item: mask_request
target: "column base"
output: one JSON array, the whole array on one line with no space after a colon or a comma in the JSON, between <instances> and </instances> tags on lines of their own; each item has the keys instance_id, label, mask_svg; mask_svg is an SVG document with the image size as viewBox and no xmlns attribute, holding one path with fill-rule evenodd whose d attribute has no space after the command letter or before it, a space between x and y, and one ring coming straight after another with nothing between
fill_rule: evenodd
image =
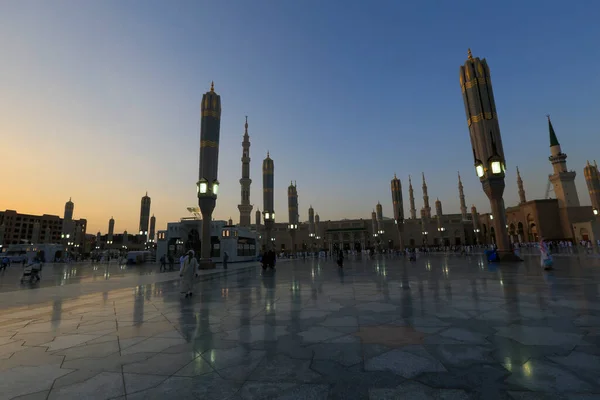
<instances>
[{"instance_id":1,"label":"column base","mask_svg":"<svg viewBox=\"0 0 600 400\"><path fill-rule=\"evenodd\" d=\"M210 259L200 259L199 262L199 266L198 268L202 270L213 269L215 269L217 264Z\"/></svg>"},{"instance_id":2,"label":"column base","mask_svg":"<svg viewBox=\"0 0 600 400\"><path fill-rule=\"evenodd\" d=\"M501 251L497 250L498 258L499 256L499 261L504 262L520 262L524 260L513 253L515 252L509 251Z\"/></svg>"}]
</instances>

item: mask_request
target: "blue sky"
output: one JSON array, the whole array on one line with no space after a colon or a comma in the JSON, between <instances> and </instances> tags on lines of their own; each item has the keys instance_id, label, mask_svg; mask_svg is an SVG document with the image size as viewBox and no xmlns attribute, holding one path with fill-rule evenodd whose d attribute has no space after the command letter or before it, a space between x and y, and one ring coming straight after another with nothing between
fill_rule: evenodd
<instances>
[{"instance_id":1,"label":"blue sky","mask_svg":"<svg viewBox=\"0 0 600 400\"><path fill-rule=\"evenodd\" d=\"M390 181L395 172L403 182L405 211L408 216L408 174L414 178L417 209L422 206L420 173L426 174L431 202L441 199L445 213L459 212L456 173L461 172L468 202L484 212L490 208L475 174L458 78L458 67L466 61L467 47L490 64L508 169L505 203L510 206L518 201L515 166L519 165L529 199L543 197L550 168L546 114L550 113L570 169L576 170L581 203L590 204L582 173L587 159L600 158L597 116L600 107L599 26L600 2L521 1L482 2L316 1L20 1L0 2L0 47L2 54L0 109L3 185L10 188L0 199L0 207L24 212L61 214L65 201L72 195L76 216L89 218L89 231L106 231L109 217L114 216L117 230L137 231L141 196L148 190L160 228L186 214L185 207L196 204L195 183L198 177L199 102L213 79L223 102L219 172L222 189L214 216L238 220L240 164L244 116L248 114L251 142L251 202L262 210L261 164L268 149L275 163L275 207L279 222L287 220L287 187L291 179L297 181L302 221L311 203L322 220L357 217L368 218L376 202L381 201L385 215L392 216Z\"/></svg>"}]
</instances>

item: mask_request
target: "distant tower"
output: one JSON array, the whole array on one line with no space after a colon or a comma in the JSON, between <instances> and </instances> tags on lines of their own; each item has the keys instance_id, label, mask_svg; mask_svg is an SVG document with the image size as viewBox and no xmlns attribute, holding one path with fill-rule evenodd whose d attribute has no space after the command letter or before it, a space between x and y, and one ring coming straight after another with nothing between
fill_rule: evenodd
<instances>
[{"instance_id":1,"label":"distant tower","mask_svg":"<svg viewBox=\"0 0 600 400\"><path fill-rule=\"evenodd\" d=\"M415 205L414 192L410 175L409 176L409 192L410 212L410 218L412 219L416 219L416 210Z\"/></svg>"},{"instance_id":2,"label":"distant tower","mask_svg":"<svg viewBox=\"0 0 600 400\"><path fill-rule=\"evenodd\" d=\"M146 191L146 195L142 197L141 202L140 220L139 227L139 235L144 235L147 239L149 227L150 210L151 204L151 200Z\"/></svg>"},{"instance_id":3,"label":"distant tower","mask_svg":"<svg viewBox=\"0 0 600 400\"><path fill-rule=\"evenodd\" d=\"M429 200L428 191L425 179L424 173L422 173L422 187L424 206L423 208L424 212L424 216L427 218L431 218L431 208L429 204Z\"/></svg>"},{"instance_id":4,"label":"distant tower","mask_svg":"<svg viewBox=\"0 0 600 400\"><path fill-rule=\"evenodd\" d=\"M311 204L308 210L309 232L309 236L311 237L315 236L315 224L314 219L315 221L314 210Z\"/></svg>"},{"instance_id":5,"label":"distant tower","mask_svg":"<svg viewBox=\"0 0 600 400\"><path fill-rule=\"evenodd\" d=\"M316 214L315 217L315 236L319 238L320 238L320 219L319 214Z\"/></svg>"},{"instance_id":6,"label":"distant tower","mask_svg":"<svg viewBox=\"0 0 600 400\"><path fill-rule=\"evenodd\" d=\"M460 207L462 219L464 221L468 220L467 215L467 208L465 198L463 185L461 180L460 173L458 173L458 185L459 193Z\"/></svg>"},{"instance_id":7,"label":"distant tower","mask_svg":"<svg viewBox=\"0 0 600 400\"><path fill-rule=\"evenodd\" d=\"M596 163L594 160L594 165L591 165L588 160L587 165L584 169L584 174L590 197L593 210L594 210L594 215L598 215L600 211L600 174Z\"/></svg>"},{"instance_id":8,"label":"distant tower","mask_svg":"<svg viewBox=\"0 0 600 400\"><path fill-rule=\"evenodd\" d=\"M125 230L123 233L123 238L122 240L123 246L127 246L129 238L128 236L129 236L128 232Z\"/></svg>"},{"instance_id":9,"label":"distant tower","mask_svg":"<svg viewBox=\"0 0 600 400\"><path fill-rule=\"evenodd\" d=\"M150 224L149 239L150 241L154 241L155 239L155 233L156 219L154 215L152 215L152 217L150 219Z\"/></svg>"},{"instance_id":10,"label":"distant tower","mask_svg":"<svg viewBox=\"0 0 600 400\"><path fill-rule=\"evenodd\" d=\"M250 218L253 207L250 203L250 186L252 181L250 178L250 157L249 153L250 147L250 142L248 132L248 125L247 118L246 116L245 131L242 144L243 148L243 152L241 160L242 162L242 178L240 179L241 191L241 202L238 206L240 214L240 226L245 227L250 226Z\"/></svg>"},{"instance_id":11,"label":"distant tower","mask_svg":"<svg viewBox=\"0 0 600 400\"><path fill-rule=\"evenodd\" d=\"M558 201L558 207L562 208L569 207L579 207L579 199L575 185L575 179L576 171L567 171L567 155L563 153L553 128L548 114L548 128L550 131L550 150L551 156L547 158L552 164L554 170L554 174L550 175L550 181L554 187L554 192Z\"/></svg>"},{"instance_id":12,"label":"distant tower","mask_svg":"<svg viewBox=\"0 0 600 400\"><path fill-rule=\"evenodd\" d=\"M519 199L519 204L523 204L527 202L526 197L522 179L520 173L518 166L517 169L517 179Z\"/></svg>"},{"instance_id":13,"label":"distant tower","mask_svg":"<svg viewBox=\"0 0 600 400\"><path fill-rule=\"evenodd\" d=\"M274 222L275 215L274 214L274 163L268 152L266 157L263 162L263 206L264 222L266 233L266 244L267 248L272 247L271 232Z\"/></svg>"},{"instance_id":14,"label":"distant tower","mask_svg":"<svg viewBox=\"0 0 600 400\"><path fill-rule=\"evenodd\" d=\"M98 231L96 237L96 241L95 246L96 244L96 249L100 249L101 239L101 232Z\"/></svg>"},{"instance_id":15,"label":"distant tower","mask_svg":"<svg viewBox=\"0 0 600 400\"><path fill-rule=\"evenodd\" d=\"M296 250L295 236L298 228L298 222L299 218L298 209L298 197L297 188L295 184L291 182L288 188L288 211L289 229L292 242L291 250L295 252Z\"/></svg>"},{"instance_id":16,"label":"distant tower","mask_svg":"<svg viewBox=\"0 0 600 400\"><path fill-rule=\"evenodd\" d=\"M228 221L228 225L232 226L233 225L233 221L231 217L230 217Z\"/></svg>"},{"instance_id":17,"label":"distant tower","mask_svg":"<svg viewBox=\"0 0 600 400\"><path fill-rule=\"evenodd\" d=\"M257 209L255 213L255 221L256 229L259 230L261 223L261 213L259 209Z\"/></svg>"},{"instance_id":18,"label":"distant tower","mask_svg":"<svg viewBox=\"0 0 600 400\"><path fill-rule=\"evenodd\" d=\"M115 221L112 216L110 220L109 219L108 231L107 240L107 244L112 244L114 232Z\"/></svg>"}]
</instances>

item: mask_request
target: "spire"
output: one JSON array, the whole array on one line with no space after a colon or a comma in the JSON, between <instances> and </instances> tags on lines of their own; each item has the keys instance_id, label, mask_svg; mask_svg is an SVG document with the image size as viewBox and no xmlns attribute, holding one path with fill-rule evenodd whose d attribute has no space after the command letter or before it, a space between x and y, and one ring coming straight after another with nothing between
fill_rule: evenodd
<instances>
[{"instance_id":1,"label":"spire","mask_svg":"<svg viewBox=\"0 0 600 400\"><path fill-rule=\"evenodd\" d=\"M268 150L267 153L267 158L270 158L270 154Z\"/></svg>"},{"instance_id":2,"label":"spire","mask_svg":"<svg viewBox=\"0 0 600 400\"><path fill-rule=\"evenodd\" d=\"M458 178L459 186L462 185L460 173L458 170Z\"/></svg>"},{"instance_id":3,"label":"spire","mask_svg":"<svg viewBox=\"0 0 600 400\"><path fill-rule=\"evenodd\" d=\"M550 147L560 145L558 141L557 137L554 130L550 119L550 115L547 115L549 127L550 145Z\"/></svg>"},{"instance_id":4,"label":"spire","mask_svg":"<svg viewBox=\"0 0 600 400\"><path fill-rule=\"evenodd\" d=\"M470 48L468 48L468 58L469 60L473 60L473 58L472 53Z\"/></svg>"},{"instance_id":5,"label":"spire","mask_svg":"<svg viewBox=\"0 0 600 400\"><path fill-rule=\"evenodd\" d=\"M423 186L426 186L425 175L424 177L424 172L422 172L422 178Z\"/></svg>"},{"instance_id":6,"label":"spire","mask_svg":"<svg viewBox=\"0 0 600 400\"><path fill-rule=\"evenodd\" d=\"M214 81L211 81L211 87L210 91L213 92L214 92Z\"/></svg>"},{"instance_id":7,"label":"spire","mask_svg":"<svg viewBox=\"0 0 600 400\"><path fill-rule=\"evenodd\" d=\"M245 135L248 135L248 118L249 117L245 116Z\"/></svg>"}]
</instances>

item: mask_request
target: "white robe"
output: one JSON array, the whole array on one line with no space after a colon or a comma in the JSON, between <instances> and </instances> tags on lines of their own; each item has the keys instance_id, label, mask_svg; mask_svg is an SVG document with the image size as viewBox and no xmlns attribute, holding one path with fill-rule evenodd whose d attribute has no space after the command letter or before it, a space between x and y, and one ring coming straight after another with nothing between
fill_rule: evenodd
<instances>
[{"instance_id":1,"label":"white robe","mask_svg":"<svg viewBox=\"0 0 600 400\"><path fill-rule=\"evenodd\" d=\"M188 293L193 292L193 289L195 281L195 276L197 272L198 266L197 260L193 257L186 256L183 261L182 266L180 272L180 293Z\"/></svg>"}]
</instances>

